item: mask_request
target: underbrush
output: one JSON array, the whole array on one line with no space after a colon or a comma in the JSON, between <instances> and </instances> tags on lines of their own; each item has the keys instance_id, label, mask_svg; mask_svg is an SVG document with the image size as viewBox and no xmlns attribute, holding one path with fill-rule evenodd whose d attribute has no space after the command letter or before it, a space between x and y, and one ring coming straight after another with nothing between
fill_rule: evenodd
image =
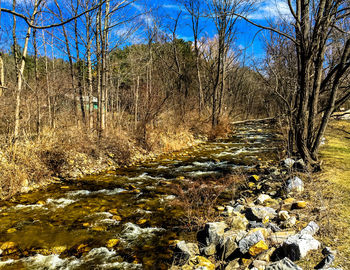
<instances>
[{"instance_id":1,"label":"underbrush","mask_svg":"<svg viewBox=\"0 0 350 270\"><path fill-rule=\"evenodd\" d=\"M220 204L220 200L221 196L229 197L233 199L238 189L239 184L241 184L245 178L241 175L230 175L217 179L209 179L205 178L201 179L196 179L196 181L184 181L180 184L173 185L172 188L174 194L176 195L176 199L171 202L172 206L183 209L185 215L182 219L183 225L183 229L190 231L196 231L203 227L208 222L218 221L220 217L218 214L218 207Z\"/></svg>"},{"instance_id":2,"label":"underbrush","mask_svg":"<svg viewBox=\"0 0 350 270\"><path fill-rule=\"evenodd\" d=\"M194 115L189 116L188 121L180 123L176 116L176 112L167 112L161 115L154 124L146 126L147 132L146 142L140 142L138 132L127 126L113 128L109 127L107 132L99 138L96 132L91 132L87 128L74 125L69 126L66 122L57 124L57 129L44 128L39 136L22 137L13 144L9 143L1 143L0 150L0 198L7 198L18 192L24 192L39 187L48 183L55 177L80 177L86 174L96 173L105 170L113 169L115 166L131 164L133 162L142 160L150 154L154 155L162 153L180 150L198 143L207 138L210 131L210 124L203 119L199 119ZM220 124L215 136L229 131L223 128L224 124Z\"/></svg>"}]
</instances>

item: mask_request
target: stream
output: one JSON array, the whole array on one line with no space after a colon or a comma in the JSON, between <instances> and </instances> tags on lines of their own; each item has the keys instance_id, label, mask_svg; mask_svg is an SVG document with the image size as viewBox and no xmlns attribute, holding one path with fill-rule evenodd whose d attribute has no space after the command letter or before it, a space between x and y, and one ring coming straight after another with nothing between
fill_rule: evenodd
<instances>
[{"instance_id":1,"label":"stream","mask_svg":"<svg viewBox=\"0 0 350 270\"><path fill-rule=\"evenodd\" d=\"M90 176L61 184L54 184L44 189L16 196L10 200L0 202L0 269L138 269L168 269L172 258L171 244L177 239L186 239L187 235L181 228L181 218L184 214L184 210L172 206L170 202L176 198L170 186L185 181L195 181L199 178L215 179L234 172L251 173L257 164L275 162L279 159L280 147L279 139L270 123L252 123L237 126L234 133L227 138L204 143L185 150L164 155L140 164L99 175Z\"/></svg>"}]
</instances>

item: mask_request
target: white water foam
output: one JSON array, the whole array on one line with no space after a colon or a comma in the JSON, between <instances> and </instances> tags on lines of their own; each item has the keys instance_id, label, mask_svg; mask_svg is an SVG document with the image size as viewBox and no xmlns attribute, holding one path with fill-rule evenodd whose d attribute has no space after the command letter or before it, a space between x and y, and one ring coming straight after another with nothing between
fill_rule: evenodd
<instances>
[{"instance_id":1,"label":"white water foam","mask_svg":"<svg viewBox=\"0 0 350 270\"><path fill-rule=\"evenodd\" d=\"M67 193L67 196L70 197L82 196L86 196L90 194L91 194L91 192L87 190L78 190L76 191L72 191Z\"/></svg>"},{"instance_id":2,"label":"white water foam","mask_svg":"<svg viewBox=\"0 0 350 270\"><path fill-rule=\"evenodd\" d=\"M122 191L127 191L124 189L120 188L116 188L112 190L110 190L104 189L92 192L94 194L102 194L110 196L118 194L124 192Z\"/></svg>"},{"instance_id":3,"label":"white water foam","mask_svg":"<svg viewBox=\"0 0 350 270\"><path fill-rule=\"evenodd\" d=\"M121 234L121 237L126 240L131 241L135 240L140 237L144 238L142 239L147 239L153 237L156 232L164 231L166 229L154 227L142 228L135 224L128 222L130 223L126 223L124 228Z\"/></svg>"},{"instance_id":4,"label":"white water foam","mask_svg":"<svg viewBox=\"0 0 350 270\"><path fill-rule=\"evenodd\" d=\"M219 173L215 171L194 171L196 172L187 173L187 175L191 177L206 176L211 175Z\"/></svg>"},{"instance_id":5,"label":"white water foam","mask_svg":"<svg viewBox=\"0 0 350 270\"><path fill-rule=\"evenodd\" d=\"M55 205L54 206L59 208L63 208L67 206L76 202L76 200L73 200L65 198L61 198L57 199L47 199L46 203L49 204Z\"/></svg>"},{"instance_id":6,"label":"white water foam","mask_svg":"<svg viewBox=\"0 0 350 270\"><path fill-rule=\"evenodd\" d=\"M22 264L28 269L35 269L58 270L66 270L87 269L91 269L91 266L96 266L96 269L107 270L112 269L129 270L135 270L142 269L142 264L135 264L124 262L117 262L118 257L115 251L111 251L104 247L92 249L88 254L78 259L75 257L71 257L63 259L60 258L59 255L50 255L46 256L39 254L31 257L25 258L18 260L8 260L0 263L0 267L5 269L13 264L18 263Z\"/></svg>"},{"instance_id":7,"label":"white water foam","mask_svg":"<svg viewBox=\"0 0 350 270\"><path fill-rule=\"evenodd\" d=\"M40 204L35 204L27 205L19 204L10 208L11 209L30 209L32 210L42 208L48 209L47 208Z\"/></svg>"},{"instance_id":8,"label":"white water foam","mask_svg":"<svg viewBox=\"0 0 350 270\"><path fill-rule=\"evenodd\" d=\"M104 217L108 218L113 216L114 215L108 212L97 212L95 213L94 213L88 216L89 217Z\"/></svg>"}]
</instances>

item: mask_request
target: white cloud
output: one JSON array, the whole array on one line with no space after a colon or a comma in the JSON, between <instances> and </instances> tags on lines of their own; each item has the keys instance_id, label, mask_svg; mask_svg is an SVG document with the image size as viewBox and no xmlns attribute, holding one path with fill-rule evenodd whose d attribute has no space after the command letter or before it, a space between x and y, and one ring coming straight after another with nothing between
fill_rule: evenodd
<instances>
[{"instance_id":1,"label":"white cloud","mask_svg":"<svg viewBox=\"0 0 350 270\"><path fill-rule=\"evenodd\" d=\"M182 11L186 12L186 9L183 7L179 5L169 4L165 4L160 7L167 9L171 9L175 10Z\"/></svg>"},{"instance_id":2,"label":"white cloud","mask_svg":"<svg viewBox=\"0 0 350 270\"><path fill-rule=\"evenodd\" d=\"M249 15L248 16L249 19L257 20L276 19L281 18L285 20L290 20L292 17L289 7L286 0L267 0L263 1L260 1L260 5L256 7L256 11Z\"/></svg>"}]
</instances>

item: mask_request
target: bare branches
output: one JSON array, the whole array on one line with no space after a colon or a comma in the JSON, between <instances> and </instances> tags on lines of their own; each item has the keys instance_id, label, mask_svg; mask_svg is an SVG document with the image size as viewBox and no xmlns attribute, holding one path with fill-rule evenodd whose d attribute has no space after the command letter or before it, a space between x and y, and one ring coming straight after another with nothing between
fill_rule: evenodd
<instances>
[{"instance_id":1,"label":"bare branches","mask_svg":"<svg viewBox=\"0 0 350 270\"><path fill-rule=\"evenodd\" d=\"M265 26L258 24L247 18L247 17L237 13L232 13L232 15L236 16L259 28L266 30L268 30L276 33L287 38L293 42L293 43L298 44L298 43L295 38L289 35L288 34L271 27Z\"/></svg>"},{"instance_id":2,"label":"bare branches","mask_svg":"<svg viewBox=\"0 0 350 270\"><path fill-rule=\"evenodd\" d=\"M15 11L4 8L0 8L0 11L3 12L11 14L17 17L21 18L26 22L29 27L36 29L47 29L64 25L90 12L95 10L103 5L106 1L107 0L105 0L94 6L70 18L59 23L55 23L53 24L40 26L38 25L34 25L32 21L31 23L31 18L29 18L23 14L19 13Z\"/></svg>"}]
</instances>

